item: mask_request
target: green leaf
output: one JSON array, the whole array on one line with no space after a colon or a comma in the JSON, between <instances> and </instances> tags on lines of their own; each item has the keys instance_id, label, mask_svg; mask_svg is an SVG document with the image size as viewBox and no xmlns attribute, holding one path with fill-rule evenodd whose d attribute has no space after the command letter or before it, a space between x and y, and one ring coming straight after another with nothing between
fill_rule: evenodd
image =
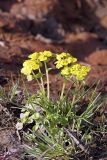
<instances>
[{"instance_id":1,"label":"green leaf","mask_svg":"<svg viewBox=\"0 0 107 160\"><path fill-rule=\"evenodd\" d=\"M40 78L44 75L43 74L39 72L40 73L35 74L34 77L36 79Z\"/></svg>"},{"instance_id":2,"label":"green leaf","mask_svg":"<svg viewBox=\"0 0 107 160\"><path fill-rule=\"evenodd\" d=\"M35 113L32 115L35 120L38 120L40 118L40 114L38 112L36 113Z\"/></svg>"},{"instance_id":3,"label":"green leaf","mask_svg":"<svg viewBox=\"0 0 107 160\"><path fill-rule=\"evenodd\" d=\"M37 124L33 126L33 131L37 131L39 127L39 123L35 123Z\"/></svg>"},{"instance_id":4,"label":"green leaf","mask_svg":"<svg viewBox=\"0 0 107 160\"><path fill-rule=\"evenodd\" d=\"M52 70L52 68L48 68L48 71Z\"/></svg>"}]
</instances>

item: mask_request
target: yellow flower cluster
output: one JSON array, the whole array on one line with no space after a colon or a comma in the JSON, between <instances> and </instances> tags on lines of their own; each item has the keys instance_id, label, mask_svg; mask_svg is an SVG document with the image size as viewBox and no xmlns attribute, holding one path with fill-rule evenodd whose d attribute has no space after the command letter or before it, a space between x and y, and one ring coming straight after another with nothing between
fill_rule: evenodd
<instances>
[{"instance_id":1,"label":"yellow flower cluster","mask_svg":"<svg viewBox=\"0 0 107 160\"><path fill-rule=\"evenodd\" d=\"M23 63L23 68L21 69L21 73L22 73L27 76L27 78L29 81L33 79L33 73L32 75L33 71L37 70L41 67L42 63L40 63L44 61L48 61L48 60L52 55L53 54L49 51L46 51L42 52L36 52L28 56L30 58Z\"/></svg>"},{"instance_id":2,"label":"yellow flower cluster","mask_svg":"<svg viewBox=\"0 0 107 160\"><path fill-rule=\"evenodd\" d=\"M33 60L37 60L42 62L43 61L47 61L49 57L52 57L52 52L48 51L43 51L45 52L36 52L30 55L29 54L29 58L31 58Z\"/></svg>"},{"instance_id":3,"label":"yellow flower cluster","mask_svg":"<svg viewBox=\"0 0 107 160\"><path fill-rule=\"evenodd\" d=\"M77 60L77 59L72 56L68 53L62 52L64 53L58 54L56 56L57 61L55 62L56 66L56 68L60 69L61 67L61 75L66 76L64 77L71 78L69 77L74 76L77 78L75 79L82 80L83 80L87 74L90 70L90 67L86 66L83 66L79 64L72 64L78 61Z\"/></svg>"},{"instance_id":4,"label":"yellow flower cluster","mask_svg":"<svg viewBox=\"0 0 107 160\"><path fill-rule=\"evenodd\" d=\"M56 66L57 69L58 67L58 69L68 65L77 61L77 59L72 56L68 53L63 52L63 53L56 55L56 57L57 61L55 62Z\"/></svg>"},{"instance_id":5,"label":"yellow flower cluster","mask_svg":"<svg viewBox=\"0 0 107 160\"><path fill-rule=\"evenodd\" d=\"M75 78L79 80L84 80L85 77L90 70L90 67L86 66L83 66L79 64L75 64L71 66L68 66L64 67L61 71L61 75L66 76L64 77L69 77L73 76L77 77Z\"/></svg>"},{"instance_id":6,"label":"yellow flower cluster","mask_svg":"<svg viewBox=\"0 0 107 160\"><path fill-rule=\"evenodd\" d=\"M77 62L77 59L72 56L68 53L63 52L63 53L55 55L56 59L55 65L56 63L56 68L61 69L61 75L65 76L65 77L69 78L73 76L74 76L79 80L83 80L87 74L90 70L90 67L86 66L83 66L77 63L74 62ZM42 62L48 62L49 58L53 56L53 53L49 51L45 51L41 52L36 52L28 56L30 58L23 63L23 67L21 71L24 75L26 75L28 80L32 80L33 79L33 75L35 70L40 70L38 69L42 66Z\"/></svg>"},{"instance_id":7,"label":"yellow flower cluster","mask_svg":"<svg viewBox=\"0 0 107 160\"><path fill-rule=\"evenodd\" d=\"M86 66L83 66L79 64L76 64L72 66L71 69L71 73L76 76L77 79L79 80L83 80L87 74L90 70L90 67Z\"/></svg>"}]
</instances>

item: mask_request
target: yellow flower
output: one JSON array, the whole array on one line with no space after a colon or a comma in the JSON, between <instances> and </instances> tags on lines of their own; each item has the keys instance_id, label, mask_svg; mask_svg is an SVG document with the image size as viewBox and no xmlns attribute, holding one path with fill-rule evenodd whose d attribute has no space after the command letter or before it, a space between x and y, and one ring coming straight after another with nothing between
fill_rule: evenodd
<instances>
[{"instance_id":1,"label":"yellow flower","mask_svg":"<svg viewBox=\"0 0 107 160\"><path fill-rule=\"evenodd\" d=\"M70 69L71 74L77 76L75 77L79 80L83 80L90 70L90 67L86 66L83 66L79 64L74 64Z\"/></svg>"},{"instance_id":2,"label":"yellow flower","mask_svg":"<svg viewBox=\"0 0 107 160\"><path fill-rule=\"evenodd\" d=\"M45 52L35 52L28 56L30 59L26 60L23 64L23 68L21 69L21 73L25 74L27 77L28 81L32 80L33 78L33 71L37 70L41 67L42 63L42 61L46 61L53 55L52 52L48 51L43 51ZM35 75L36 77L38 76L36 75Z\"/></svg>"},{"instance_id":3,"label":"yellow flower","mask_svg":"<svg viewBox=\"0 0 107 160\"><path fill-rule=\"evenodd\" d=\"M21 73L22 73L27 76L28 81L31 81L33 79L32 72L34 70L35 70L39 69L41 65L40 61L36 61L31 59L32 60L26 60L23 64L23 68L21 69Z\"/></svg>"},{"instance_id":4,"label":"yellow flower","mask_svg":"<svg viewBox=\"0 0 107 160\"><path fill-rule=\"evenodd\" d=\"M37 52L33 52L35 53L29 54L31 55L27 56L33 60L37 60L39 56L39 53Z\"/></svg>"},{"instance_id":5,"label":"yellow flower","mask_svg":"<svg viewBox=\"0 0 107 160\"><path fill-rule=\"evenodd\" d=\"M77 59L72 56L68 53L62 53L58 55L56 55L56 57L57 61L55 62L56 66L57 69L58 67L58 69L63 67L68 66L68 65L77 61Z\"/></svg>"},{"instance_id":6,"label":"yellow flower","mask_svg":"<svg viewBox=\"0 0 107 160\"><path fill-rule=\"evenodd\" d=\"M29 81L33 80L33 76L31 75L27 75L27 80Z\"/></svg>"},{"instance_id":7,"label":"yellow flower","mask_svg":"<svg viewBox=\"0 0 107 160\"><path fill-rule=\"evenodd\" d=\"M33 77L31 74L32 74L32 69L31 69L28 67L24 67L21 69L21 73L22 73L27 76L27 80L30 81L34 78Z\"/></svg>"},{"instance_id":8,"label":"yellow flower","mask_svg":"<svg viewBox=\"0 0 107 160\"><path fill-rule=\"evenodd\" d=\"M55 64L56 64L56 68L58 68L58 69L63 67L63 60L59 60L61 61L56 61Z\"/></svg>"},{"instance_id":9,"label":"yellow flower","mask_svg":"<svg viewBox=\"0 0 107 160\"><path fill-rule=\"evenodd\" d=\"M41 64L39 61L31 60L26 60L23 64L24 67L28 67L32 70L34 70L39 69L39 68Z\"/></svg>"},{"instance_id":10,"label":"yellow flower","mask_svg":"<svg viewBox=\"0 0 107 160\"><path fill-rule=\"evenodd\" d=\"M71 74L70 69L69 67L64 67L61 71L61 75L65 76L66 77L70 77Z\"/></svg>"},{"instance_id":11,"label":"yellow flower","mask_svg":"<svg viewBox=\"0 0 107 160\"><path fill-rule=\"evenodd\" d=\"M39 55L38 60L43 61L47 61L49 58L50 56L51 58L52 54L50 51L45 51L43 52L39 52Z\"/></svg>"},{"instance_id":12,"label":"yellow flower","mask_svg":"<svg viewBox=\"0 0 107 160\"><path fill-rule=\"evenodd\" d=\"M72 76L75 76L77 80L84 80L84 79L90 70L90 67L86 66L83 66L79 64L75 64L71 66L67 66L65 67L61 70L61 75L62 75L69 78Z\"/></svg>"},{"instance_id":13,"label":"yellow flower","mask_svg":"<svg viewBox=\"0 0 107 160\"><path fill-rule=\"evenodd\" d=\"M57 60L59 60L66 57L66 58L70 56L72 56L68 53L62 52L61 54L57 54L56 57Z\"/></svg>"},{"instance_id":14,"label":"yellow flower","mask_svg":"<svg viewBox=\"0 0 107 160\"><path fill-rule=\"evenodd\" d=\"M38 58L41 62L43 61L47 61L48 57L47 56L42 53L44 52L40 52L40 54Z\"/></svg>"},{"instance_id":15,"label":"yellow flower","mask_svg":"<svg viewBox=\"0 0 107 160\"><path fill-rule=\"evenodd\" d=\"M31 60L45 61L47 61L48 58L52 56L52 52L48 51L45 51L41 52L35 52L27 57L31 58Z\"/></svg>"},{"instance_id":16,"label":"yellow flower","mask_svg":"<svg viewBox=\"0 0 107 160\"><path fill-rule=\"evenodd\" d=\"M32 71L32 69L26 66L27 67L23 67L21 70L21 74L22 73L26 75L30 75Z\"/></svg>"},{"instance_id":17,"label":"yellow flower","mask_svg":"<svg viewBox=\"0 0 107 160\"><path fill-rule=\"evenodd\" d=\"M49 57L51 57L53 55L52 52L48 51L45 51L43 52L44 56Z\"/></svg>"},{"instance_id":18,"label":"yellow flower","mask_svg":"<svg viewBox=\"0 0 107 160\"><path fill-rule=\"evenodd\" d=\"M72 56L72 55L68 53L62 52L61 54L57 54L56 57L57 60L65 59L66 58L70 58L71 60L71 57L73 61L77 61L77 59Z\"/></svg>"}]
</instances>

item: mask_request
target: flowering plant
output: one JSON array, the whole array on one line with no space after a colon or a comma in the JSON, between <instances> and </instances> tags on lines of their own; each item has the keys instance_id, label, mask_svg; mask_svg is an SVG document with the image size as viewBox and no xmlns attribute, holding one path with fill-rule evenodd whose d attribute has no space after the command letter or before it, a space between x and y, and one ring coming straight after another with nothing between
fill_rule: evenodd
<instances>
[{"instance_id":1,"label":"flowering plant","mask_svg":"<svg viewBox=\"0 0 107 160\"><path fill-rule=\"evenodd\" d=\"M78 148L76 145L80 145L78 147L86 152L85 147L81 144L79 144L77 139L75 138L74 133L76 133L76 136L80 136L83 142L85 143L91 140L91 133L83 130L83 122L87 129L87 124L90 125L89 119L93 114L97 107L98 108L97 102L99 95L96 97L95 91L92 92L91 99L87 99L88 95L88 91L83 88L84 83L82 83L85 78L90 70L90 66L84 66L78 63L77 64L77 59L72 56L68 53L53 54L52 52L48 51L44 51L42 52L36 52L30 55L27 60L23 63L23 67L21 71L24 75L26 75L28 80L36 79L38 84L40 87L40 91L33 95L27 97L26 104L22 109L20 116L20 119L16 126L18 130L22 130L23 125L34 123L33 127L29 135L27 133L27 138L31 140L32 138L36 145L37 144L34 148L30 147L26 148L27 152L38 159L49 159L57 157L61 157L69 160L72 154L75 153ZM64 82L62 88L61 94L59 100L53 101L50 97L49 72L53 68L48 68L48 64L51 59L54 59L54 63L56 67L56 69L60 69L60 73L64 78L66 80L73 81L80 81L82 85L74 87L71 91L71 98L64 96L65 84L65 80ZM82 100L87 100L85 111L80 106ZM44 75L46 75L47 83L47 89L45 89L44 84ZM44 66L46 74L43 73L42 68ZM81 111L81 113L78 112Z\"/></svg>"},{"instance_id":2,"label":"flowering plant","mask_svg":"<svg viewBox=\"0 0 107 160\"><path fill-rule=\"evenodd\" d=\"M57 60L55 61L56 67L56 68L61 70L61 75L65 77L65 78L70 80L71 78L75 77L75 79L80 81L84 80L86 76L90 70L90 67L88 66L84 66L77 63L77 59L72 56L68 53L62 52L64 53L56 54L56 55L49 51L46 51L42 52L36 52L30 55L29 56L29 60L27 60L23 63L23 67L21 71L21 73L22 73L27 76L28 81L35 79L39 82L38 79L39 77L41 81L42 90L44 91L43 77L42 79L43 73L41 72L41 68L43 65L44 63L46 73L47 81L47 95L49 99L49 76L48 72L49 70L47 66L47 64L51 58ZM35 71L37 72L35 75Z\"/></svg>"}]
</instances>

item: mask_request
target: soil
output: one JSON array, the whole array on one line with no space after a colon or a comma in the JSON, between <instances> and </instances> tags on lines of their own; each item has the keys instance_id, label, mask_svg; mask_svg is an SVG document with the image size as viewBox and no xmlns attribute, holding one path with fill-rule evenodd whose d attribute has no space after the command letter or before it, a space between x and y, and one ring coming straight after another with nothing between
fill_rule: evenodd
<instances>
[{"instance_id":1,"label":"soil","mask_svg":"<svg viewBox=\"0 0 107 160\"><path fill-rule=\"evenodd\" d=\"M22 66L22 62L26 59L29 54L35 51L49 50L55 53L59 53L64 51L69 52L76 57L77 57L80 62L91 65L92 70L88 79L88 84L92 83L97 80L101 81L103 91L107 93L107 0L71 0L40 0L6 0L4 1L0 1L0 85L4 87L7 91L11 84L11 80L18 81L20 78L20 70ZM6 160L3 155L8 152L12 149L22 145L21 144L20 140L16 140L18 137L16 133L14 125L11 121L11 118L8 117L9 121L7 126L0 124L0 160ZM55 92L61 83L61 78L56 78L57 73L51 74L51 83L54 84L57 82L57 85L53 85L53 91ZM27 86L31 92L38 86L32 82L27 84ZM1 106L0 111L0 120L3 119L4 112L5 106ZM16 157L18 156L13 157L9 159L20 159ZM9 141L11 136L11 142Z\"/></svg>"}]
</instances>

